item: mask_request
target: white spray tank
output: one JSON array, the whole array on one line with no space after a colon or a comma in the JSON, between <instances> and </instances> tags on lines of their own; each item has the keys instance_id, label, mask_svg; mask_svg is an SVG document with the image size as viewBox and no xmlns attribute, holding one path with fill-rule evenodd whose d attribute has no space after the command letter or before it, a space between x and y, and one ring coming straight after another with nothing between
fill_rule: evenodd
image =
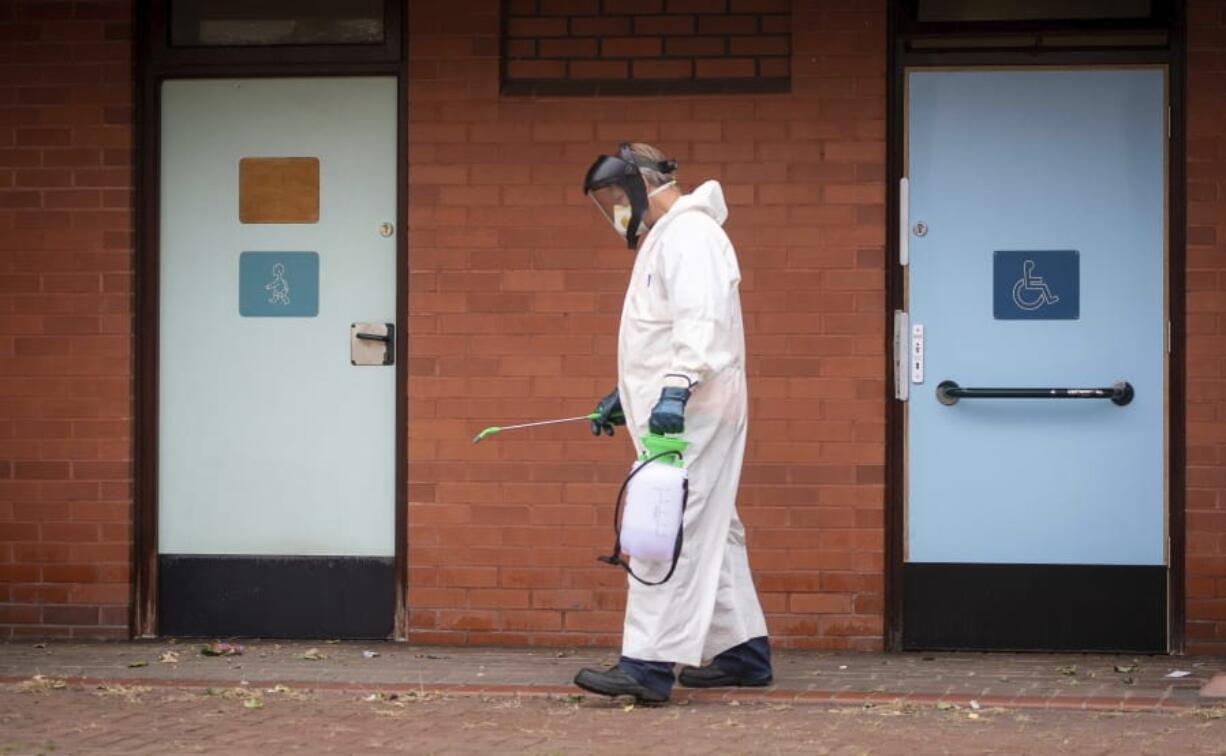
<instances>
[{"instance_id":1,"label":"white spray tank","mask_svg":"<svg viewBox=\"0 0 1226 756\"><path fill-rule=\"evenodd\" d=\"M681 454L690 444L682 439L649 433L641 438L645 450L636 463L626 483L625 502L619 533L620 546L624 552L640 560L660 562L675 561L679 555L682 521L688 490L688 478Z\"/></svg>"}]
</instances>

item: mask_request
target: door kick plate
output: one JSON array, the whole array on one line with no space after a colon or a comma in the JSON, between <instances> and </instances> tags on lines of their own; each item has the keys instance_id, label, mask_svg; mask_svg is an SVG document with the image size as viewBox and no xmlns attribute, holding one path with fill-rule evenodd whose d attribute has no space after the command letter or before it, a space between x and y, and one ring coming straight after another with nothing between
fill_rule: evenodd
<instances>
[{"instance_id":1,"label":"door kick plate","mask_svg":"<svg viewBox=\"0 0 1226 756\"><path fill-rule=\"evenodd\" d=\"M393 365L395 361L395 326L391 323L352 323L350 337L351 353L351 364L355 366L384 366Z\"/></svg>"}]
</instances>

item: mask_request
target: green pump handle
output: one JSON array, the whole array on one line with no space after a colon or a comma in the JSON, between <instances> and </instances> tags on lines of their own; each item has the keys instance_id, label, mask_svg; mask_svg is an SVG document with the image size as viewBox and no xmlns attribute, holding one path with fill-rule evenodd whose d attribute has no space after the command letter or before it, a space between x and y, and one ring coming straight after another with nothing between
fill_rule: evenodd
<instances>
[{"instance_id":1,"label":"green pump handle","mask_svg":"<svg viewBox=\"0 0 1226 756\"><path fill-rule=\"evenodd\" d=\"M641 441L644 447L644 452L640 455L639 462L645 462L655 457L658 461L678 467L684 467L684 462L681 455L687 449L690 443L681 438L650 433L641 437Z\"/></svg>"}]
</instances>

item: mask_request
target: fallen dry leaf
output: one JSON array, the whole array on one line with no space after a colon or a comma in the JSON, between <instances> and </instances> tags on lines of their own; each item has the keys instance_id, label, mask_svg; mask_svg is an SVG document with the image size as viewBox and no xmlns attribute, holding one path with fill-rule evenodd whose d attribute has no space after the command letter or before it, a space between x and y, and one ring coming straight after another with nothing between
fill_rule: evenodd
<instances>
[{"instance_id":1,"label":"fallen dry leaf","mask_svg":"<svg viewBox=\"0 0 1226 756\"><path fill-rule=\"evenodd\" d=\"M24 692L44 692L48 690L57 690L64 689L68 686L65 680L53 678L49 678L41 674L37 674L30 678L17 684L18 689Z\"/></svg>"},{"instance_id":2,"label":"fallen dry leaf","mask_svg":"<svg viewBox=\"0 0 1226 756\"><path fill-rule=\"evenodd\" d=\"M201 648L202 655L209 656L227 656L242 655L244 650L242 645L229 643L215 642Z\"/></svg>"},{"instance_id":3,"label":"fallen dry leaf","mask_svg":"<svg viewBox=\"0 0 1226 756\"><path fill-rule=\"evenodd\" d=\"M96 694L102 696L111 696L122 697L133 703L139 702L139 697L151 689L147 686L129 686L121 684L110 684L104 683L96 687Z\"/></svg>"}]
</instances>

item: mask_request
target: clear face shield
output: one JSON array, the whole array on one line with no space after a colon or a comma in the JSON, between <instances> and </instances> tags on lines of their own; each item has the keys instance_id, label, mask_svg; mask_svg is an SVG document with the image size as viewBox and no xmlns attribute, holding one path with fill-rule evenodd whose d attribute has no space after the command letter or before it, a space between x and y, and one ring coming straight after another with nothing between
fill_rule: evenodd
<instances>
[{"instance_id":1,"label":"clear face shield","mask_svg":"<svg viewBox=\"0 0 1226 756\"><path fill-rule=\"evenodd\" d=\"M631 238L630 225L633 214L630 197L619 186L610 186L596 189L588 193L590 197L619 235L627 239ZM653 189L645 195L648 200L658 193L675 185L676 181L671 181ZM651 227L644 216L639 222L639 226L635 230L636 235L644 232Z\"/></svg>"},{"instance_id":2,"label":"clear face shield","mask_svg":"<svg viewBox=\"0 0 1226 756\"><path fill-rule=\"evenodd\" d=\"M624 238L630 235L630 222L632 214L631 201L628 195L620 186L613 185L598 188L588 192L588 195L617 233ZM644 225L640 218L640 226Z\"/></svg>"},{"instance_id":3,"label":"clear face shield","mask_svg":"<svg viewBox=\"0 0 1226 756\"><path fill-rule=\"evenodd\" d=\"M648 228L646 221L650 197L675 184L670 182L655 188L649 193L634 156L631 152L628 144L621 144L618 157L600 156L589 169L584 181L584 191L593 201L617 233L626 240L628 248L635 249L640 234ZM657 168L670 174L676 168L675 161L663 161Z\"/></svg>"}]
</instances>

